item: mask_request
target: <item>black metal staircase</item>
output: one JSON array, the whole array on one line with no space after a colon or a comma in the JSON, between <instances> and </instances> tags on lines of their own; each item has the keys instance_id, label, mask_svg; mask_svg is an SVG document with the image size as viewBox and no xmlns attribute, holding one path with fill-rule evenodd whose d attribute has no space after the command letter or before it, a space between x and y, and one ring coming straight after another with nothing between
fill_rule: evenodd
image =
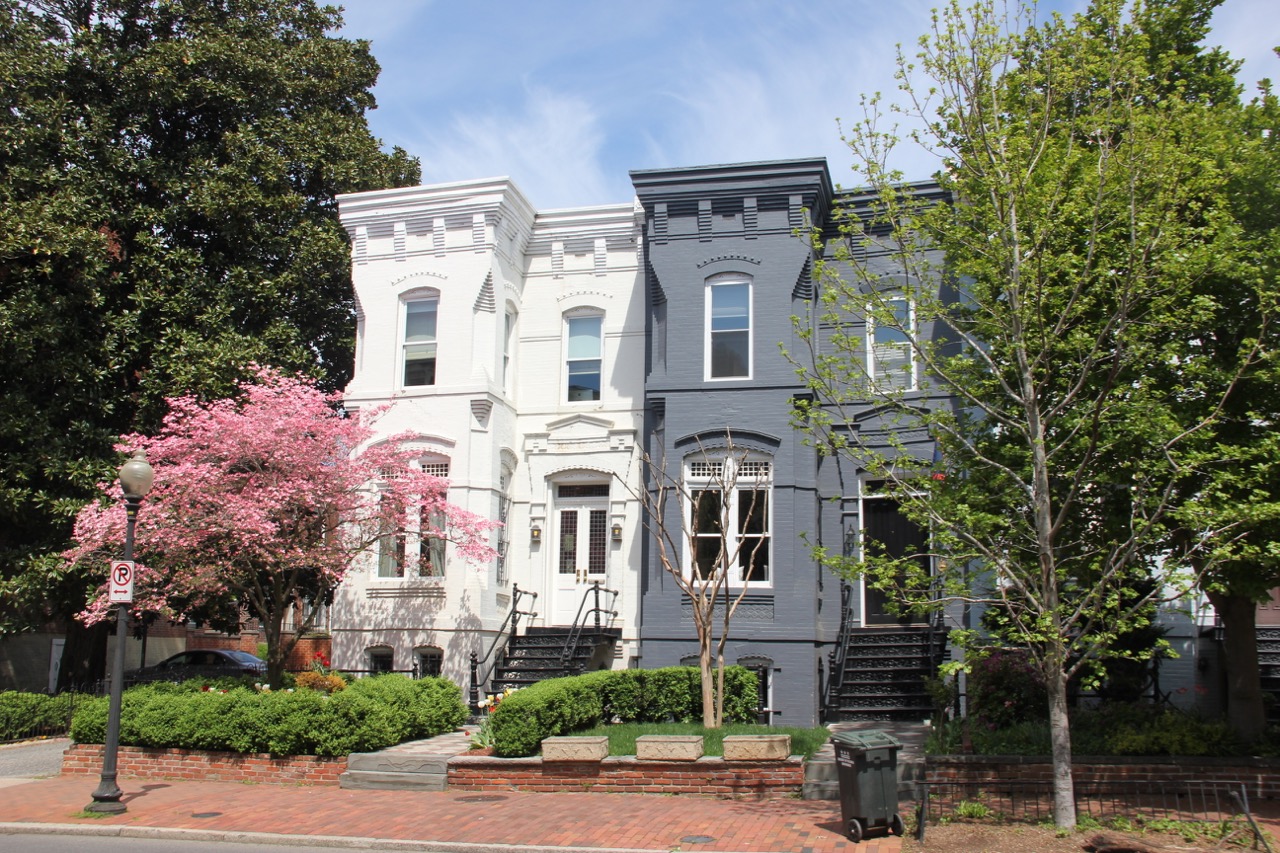
<instances>
[{"instance_id":1,"label":"black metal staircase","mask_svg":"<svg viewBox=\"0 0 1280 853\"><path fill-rule=\"evenodd\" d=\"M824 706L824 722L875 720L886 721L921 721L933 716L933 702L925 686L926 680L935 676L946 652L946 634L935 624L923 626L854 627L850 608L852 589L845 583L842 587L842 619L836 646L830 656Z\"/></svg>"},{"instance_id":2,"label":"black metal staircase","mask_svg":"<svg viewBox=\"0 0 1280 853\"><path fill-rule=\"evenodd\" d=\"M1263 693L1272 696L1275 701L1268 703L1268 712L1269 722L1280 722L1280 627L1257 627L1256 637L1260 684Z\"/></svg>"}]
</instances>

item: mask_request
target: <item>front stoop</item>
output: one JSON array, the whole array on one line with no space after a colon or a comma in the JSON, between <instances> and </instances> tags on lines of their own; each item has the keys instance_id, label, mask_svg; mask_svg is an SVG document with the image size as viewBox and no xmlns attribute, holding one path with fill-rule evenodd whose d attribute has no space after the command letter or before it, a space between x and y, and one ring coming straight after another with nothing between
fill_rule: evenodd
<instances>
[{"instance_id":1,"label":"front stoop","mask_svg":"<svg viewBox=\"0 0 1280 853\"><path fill-rule=\"evenodd\" d=\"M923 781L925 768L924 745L930 731L929 724L886 721L835 722L827 727L834 732L876 730L892 735L902 743L897 758L898 792L900 801L915 800L916 784ZM802 798L808 800L839 800L840 794L833 742L829 741L806 762Z\"/></svg>"},{"instance_id":2,"label":"front stoop","mask_svg":"<svg viewBox=\"0 0 1280 853\"><path fill-rule=\"evenodd\" d=\"M408 742L374 753L353 753L348 756L347 769L339 778L340 787L348 789L374 789L440 791L446 790L448 760L470 749L470 732L466 729L425 740Z\"/></svg>"}]
</instances>

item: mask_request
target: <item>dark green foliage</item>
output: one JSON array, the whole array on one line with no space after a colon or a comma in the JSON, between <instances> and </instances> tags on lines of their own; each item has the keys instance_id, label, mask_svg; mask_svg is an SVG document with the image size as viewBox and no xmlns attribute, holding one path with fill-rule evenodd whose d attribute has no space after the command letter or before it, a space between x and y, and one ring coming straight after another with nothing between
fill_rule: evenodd
<instances>
[{"instance_id":1,"label":"dark green foliage","mask_svg":"<svg viewBox=\"0 0 1280 853\"><path fill-rule=\"evenodd\" d=\"M542 739L584 729L615 719L622 722L690 722L701 718L701 689L698 669L690 667L671 667L653 670L602 671L574 677L547 680L515 692L503 699L490 716L495 752L498 756L511 757L536 754ZM724 704L726 722L748 722L754 719L757 697L756 673L743 667L731 666L725 670L726 695Z\"/></svg>"},{"instance_id":2,"label":"dark green foliage","mask_svg":"<svg viewBox=\"0 0 1280 853\"><path fill-rule=\"evenodd\" d=\"M331 696L311 690L257 692L240 686L226 691L204 689L200 681L177 685L161 683L136 686L125 692L122 705L121 744L126 745L281 755L306 754L333 756L380 749L408 740L425 738L453 730L464 721L467 713L457 686L441 679L426 678L415 681L401 675L385 675L355 681L351 687ZM104 740L109 702L103 698L90 700L77 707L71 734L78 743L99 743Z\"/></svg>"},{"instance_id":3,"label":"dark green foliage","mask_svg":"<svg viewBox=\"0 0 1280 853\"><path fill-rule=\"evenodd\" d=\"M67 693L51 696L42 694L8 691L0 693L0 742L16 740L41 735L61 734L65 732L70 721L71 710L77 701L84 701L85 697Z\"/></svg>"},{"instance_id":4,"label":"dark green foliage","mask_svg":"<svg viewBox=\"0 0 1280 853\"><path fill-rule=\"evenodd\" d=\"M998 650L974 662L968 683L968 714L974 726L991 730L1005 728L1025 721L1047 719L1047 694L1042 677L1026 652L1015 650Z\"/></svg>"},{"instance_id":5,"label":"dark green foliage","mask_svg":"<svg viewBox=\"0 0 1280 853\"><path fill-rule=\"evenodd\" d=\"M341 14L310 0L92 0L40 3L0 0L0 210L0 363L6 366L0 404L0 572L7 608L0 617L21 626L79 611L101 578L66 572L58 559L77 509L119 463L112 448L116 435L155 428L166 395L224 396L251 360L311 373L327 388L342 387L352 366L354 318L347 238L337 219L336 194L416 183L418 164L402 151L382 152L365 123L379 69L366 43L335 37ZM93 678L64 665L68 677Z\"/></svg>"}]
</instances>

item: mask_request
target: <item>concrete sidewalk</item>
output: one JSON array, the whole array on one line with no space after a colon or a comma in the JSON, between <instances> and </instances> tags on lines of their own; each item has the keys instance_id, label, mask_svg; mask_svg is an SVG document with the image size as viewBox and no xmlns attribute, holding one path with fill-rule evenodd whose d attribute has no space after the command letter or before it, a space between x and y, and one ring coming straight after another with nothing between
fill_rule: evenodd
<instances>
[{"instance_id":1,"label":"concrete sidewalk","mask_svg":"<svg viewBox=\"0 0 1280 853\"><path fill-rule=\"evenodd\" d=\"M82 811L98 781L86 776L56 776L28 781L10 780L0 797L0 832L30 831L34 824L65 832L158 836L170 831L198 831L201 836L259 843L295 844L300 841L337 847L366 846L369 840L384 840L392 848L480 851L514 847L548 850L593 849L695 853L829 853L899 853L902 844L898 838L876 838L854 845L840 832L839 802L791 799L723 800L686 796L573 793L497 793L352 790L328 787L120 778L127 813L111 817L86 817ZM263 833L262 837L245 838L242 833Z\"/></svg>"}]
</instances>

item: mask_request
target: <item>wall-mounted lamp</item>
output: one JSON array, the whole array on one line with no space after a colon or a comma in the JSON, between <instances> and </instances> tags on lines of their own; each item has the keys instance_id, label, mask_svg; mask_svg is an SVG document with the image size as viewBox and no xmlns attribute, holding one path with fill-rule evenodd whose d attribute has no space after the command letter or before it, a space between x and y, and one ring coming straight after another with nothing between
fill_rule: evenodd
<instances>
[{"instance_id":1,"label":"wall-mounted lamp","mask_svg":"<svg viewBox=\"0 0 1280 853\"><path fill-rule=\"evenodd\" d=\"M620 523L614 522L611 528L612 541L620 541L622 538L622 526Z\"/></svg>"},{"instance_id":2,"label":"wall-mounted lamp","mask_svg":"<svg viewBox=\"0 0 1280 853\"><path fill-rule=\"evenodd\" d=\"M534 522L530 529L531 542L536 543L540 542L542 533L542 529L538 523Z\"/></svg>"}]
</instances>

